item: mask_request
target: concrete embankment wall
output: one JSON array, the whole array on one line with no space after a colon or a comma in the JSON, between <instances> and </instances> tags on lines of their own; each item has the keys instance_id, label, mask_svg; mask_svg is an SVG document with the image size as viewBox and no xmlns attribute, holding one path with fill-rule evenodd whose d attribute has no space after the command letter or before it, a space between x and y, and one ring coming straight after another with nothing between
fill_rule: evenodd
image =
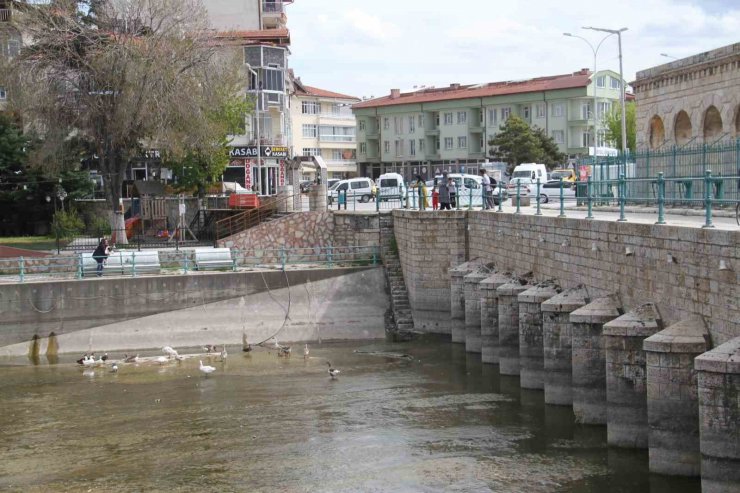
<instances>
[{"instance_id":1,"label":"concrete embankment wall","mask_svg":"<svg viewBox=\"0 0 740 493\"><path fill-rule=\"evenodd\" d=\"M531 271L535 280L556 279L563 288L584 284L592 299L616 292L625 306L636 306L647 300L656 303L664 320L671 324L694 314L706 320L714 345L720 344L740 334L740 231L732 231L531 216L475 211L457 211L434 214L411 211L394 211L395 233L417 329L444 333L449 331L450 282L447 271L468 259L478 258L495 263L498 270L506 270L521 274ZM720 261L724 262L727 270L720 270Z\"/></svg>"},{"instance_id":2,"label":"concrete embankment wall","mask_svg":"<svg viewBox=\"0 0 740 493\"><path fill-rule=\"evenodd\" d=\"M285 320L285 311L290 305L290 317L279 337L281 341L378 338L384 336L384 314L389 304L382 268L325 269L226 273L194 273L190 275L92 279L7 285L0 286L0 354L25 354L34 335L42 338L41 353L46 350L47 338L52 331L56 336L60 352L87 351L91 343L94 350L107 350L154 347L165 345L240 344L242 331L246 331L249 342L258 342L276 332Z\"/></svg>"}]
</instances>

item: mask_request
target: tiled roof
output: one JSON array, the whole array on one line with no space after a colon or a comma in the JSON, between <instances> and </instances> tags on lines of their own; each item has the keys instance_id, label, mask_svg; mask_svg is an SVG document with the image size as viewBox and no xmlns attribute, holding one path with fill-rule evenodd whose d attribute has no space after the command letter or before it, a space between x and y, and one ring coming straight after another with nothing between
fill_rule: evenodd
<instances>
[{"instance_id":1,"label":"tiled roof","mask_svg":"<svg viewBox=\"0 0 740 493\"><path fill-rule=\"evenodd\" d=\"M507 81L463 86L454 84L446 88L423 89L418 91L407 93L400 93L396 98L393 94L369 100L353 105L353 109L369 108L460 99L474 98L545 91L585 87L590 83L590 71L584 68L583 70L569 74L542 77L518 81Z\"/></svg>"},{"instance_id":2,"label":"tiled roof","mask_svg":"<svg viewBox=\"0 0 740 493\"><path fill-rule=\"evenodd\" d=\"M360 98L353 96L348 95L330 91L306 85L302 85L303 90L296 90L297 94L302 95L321 97L333 98L342 99L350 99L359 101Z\"/></svg>"}]
</instances>

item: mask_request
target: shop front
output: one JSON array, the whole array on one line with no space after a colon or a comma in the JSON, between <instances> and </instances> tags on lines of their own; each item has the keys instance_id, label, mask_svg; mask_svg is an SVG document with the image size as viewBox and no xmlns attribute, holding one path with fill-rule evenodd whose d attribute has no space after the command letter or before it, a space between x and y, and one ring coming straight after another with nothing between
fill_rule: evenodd
<instances>
[{"instance_id":1,"label":"shop front","mask_svg":"<svg viewBox=\"0 0 740 493\"><path fill-rule=\"evenodd\" d=\"M281 187L285 185L286 167L285 161L288 157L288 148L284 146L248 146L235 146L230 149L230 162L223 176L223 182L235 182L244 188L261 196L269 196L276 195Z\"/></svg>"}]
</instances>

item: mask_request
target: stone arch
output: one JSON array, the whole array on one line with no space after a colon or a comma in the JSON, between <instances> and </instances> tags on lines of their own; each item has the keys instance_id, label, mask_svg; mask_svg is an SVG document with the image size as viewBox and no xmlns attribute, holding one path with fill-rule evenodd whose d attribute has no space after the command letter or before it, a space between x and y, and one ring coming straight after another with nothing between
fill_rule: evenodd
<instances>
[{"instance_id":1,"label":"stone arch","mask_svg":"<svg viewBox=\"0 0 740 493\"><path fill-rule=\"evenodd\" d=\"M723 124L721 115L718 109L713 105L708 107L704 114L703 123L703 136L705 141L713 139L721 135L723 131Z\"/></svg>"},{"instance_id":2,"label":"stone arch","mask_svg":"<svg viewBox=\"0 0 740 493\"><path fill-rule=\"evenodd\" d=\"M686 111L682 110L676 115L674 123L674 138L677 146L683 145L692 139L692 127L691 120Z\"/></svg>"},{"instance_id":3,"label":"stone arch","mask_svg":"<svg viewBox=\"0 0 740 493\"><path fill-rule=\"evenodd\" d=\"M662 146L665 140L665 128L662 120L659 115L655 115L650 119L649 130L649 144L651 149L656 149Z\"/></svg>"}]
</instances>

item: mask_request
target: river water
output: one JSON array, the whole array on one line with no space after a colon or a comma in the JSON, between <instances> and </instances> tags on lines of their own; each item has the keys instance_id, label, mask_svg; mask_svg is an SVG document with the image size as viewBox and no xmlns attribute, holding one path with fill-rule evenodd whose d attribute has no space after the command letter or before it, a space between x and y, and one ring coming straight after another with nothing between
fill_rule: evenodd
<instances>
[{"instance_id":1,"label":"river water","mask_svg":"<svg viewBox=\"0 0 740 493\"><path fill-rule=\"evenodd\" d=\"M481 365L479 355L466 354L462 345L432 339L410 345L379 342L312 345L307 361L295 347L291 358L279 358L274 351L259 350L246 355L234 346L225 362L210 360L216 371L207 377L198 372L198 357L177 363L122 365L116 374L105 368L82 370L69 356L54 364L31 365L22 359L0 359L0 491L88 491L409 492L700 492L700 481L649 475L647 452L607 448L605 427L575 426L570 407L544 406L542 392L519 389L517 378L500 376L495 365ZM372 350L410 354L411 359L356 352ZM335 381L327 375L327 359L342 372Z\"/></svg>"}]
</instances>

